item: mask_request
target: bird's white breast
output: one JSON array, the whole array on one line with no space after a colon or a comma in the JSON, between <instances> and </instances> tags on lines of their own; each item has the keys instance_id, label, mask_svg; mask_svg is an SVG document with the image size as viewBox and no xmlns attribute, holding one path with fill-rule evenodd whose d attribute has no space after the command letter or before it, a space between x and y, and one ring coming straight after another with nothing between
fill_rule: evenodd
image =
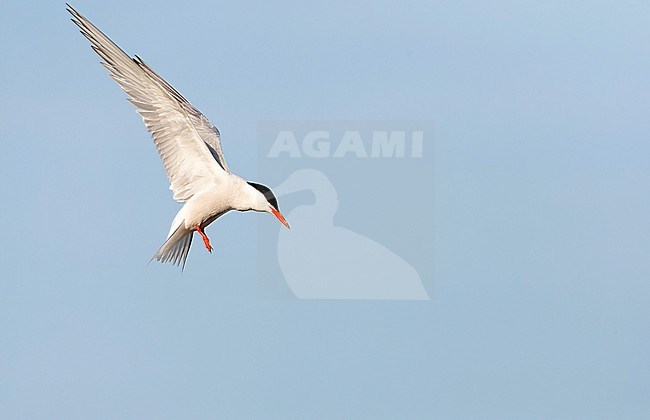
<instances>
[{"instance_id":1,"label":"bird's white breast","mask_svg":"<svg viewBox=\"0 0 650 420\"><path fill-rule=\"evenodd\" d=\"M228 174L228 176L218 182L212 183L207 186L189 199L183 207L177 217L183 218L186 229L191 229L198 225L202 225L203 223L216 216L235 209L241 183L239 177L233 174Z\"/></svg>"}]
</instances>

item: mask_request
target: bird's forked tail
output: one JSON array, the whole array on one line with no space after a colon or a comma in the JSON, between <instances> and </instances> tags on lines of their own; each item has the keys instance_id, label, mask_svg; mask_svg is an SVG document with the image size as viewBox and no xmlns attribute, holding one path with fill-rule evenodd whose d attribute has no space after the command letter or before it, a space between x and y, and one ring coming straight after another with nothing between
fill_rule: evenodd
<instances>
[{"instance_id":1,"label":"bird's forked tail","mask_svg":"<svg viewBox=\"0 0 650 420\"><path fill-rule=\"evenodd\" d=\"M185 229L184 223L180 223L177 227L151 259L165 263L170 262L175 265L180 266L184 268L191 245L194 231Z\"/></svg>"}]
</instances>

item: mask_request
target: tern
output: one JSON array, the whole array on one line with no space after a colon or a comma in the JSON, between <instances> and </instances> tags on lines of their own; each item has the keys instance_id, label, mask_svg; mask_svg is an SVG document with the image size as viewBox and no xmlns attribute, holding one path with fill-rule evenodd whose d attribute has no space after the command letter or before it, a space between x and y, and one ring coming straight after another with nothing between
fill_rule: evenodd
<instances>
[{"instance_id":1,"label":"tern","mask_svg":"<svg viewBox=\"0 0 650 420\"><path fill-rule=\"evenodd\" d=\"M128 55L102 32L72 7L66 4L73 17L72 21L80 28L82 34L90 41L92 49L100 56L102 65L109 71L109 75L127 93L129 101L135 106L152 138L163 162L173 195L173 199L184 204L173 220L167 239L151 259L165 263L169 262L184 268L191 245L194 232L198 232L209 252L213 249L204 230L207 226L230 210L266 212L272 214L286 227L291 228L279 210L277 199L269 188L263 185L247 181L231 172L224 158L222 150L219 130L197 109L137 55L133 58Z\"/></svg>"}]
</instances>

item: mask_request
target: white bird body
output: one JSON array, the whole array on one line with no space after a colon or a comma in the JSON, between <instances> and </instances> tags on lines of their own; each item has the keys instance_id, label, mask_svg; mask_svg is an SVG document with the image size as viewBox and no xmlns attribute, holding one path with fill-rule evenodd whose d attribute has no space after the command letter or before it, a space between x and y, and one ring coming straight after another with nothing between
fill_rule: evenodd
<instances>
[{"instance_id":1,"label":"white bird body","mask_svg":"<svg viewBox=\"0 0 650 420\"><path fill-rule=\"evenodd\" d=\"M249 207L250 200L244 187L248 187L247 183L240 177L231 173L230 174L211 185L207 185L202 189L194 194L183 206L177 214L172 225L172 229L177 228L181 220L184 224L184 228L190 230L198 225L202 225L209 220L213 220L231 210L239 210L241 211L253 209Z\"/></svg>"},{"instance_id":2,"label":"white bird body","mask_svg":"<svg viewBox=\"0 0 650 420\"><path fill-rule=\"evenodd\" d=\"M184 204L174 219L167 239L152 259L184 266L189 252L194 230L200 234L208 251L213 250L203 229L229 210L266 212L274 214L288 229L288 224L280 212L275 197L268 187L246 181L230 171L223 155L219 131L207 118L139 57L131 58L96 27L69 5L66 6L73 17L72 21L81 29L81 33L91 42L93 50L104 60L101 64L110 71L110 76L129 96L128 100L135 105L154 141L162 160L175 200Z\"/></svg>"}]
</instances>

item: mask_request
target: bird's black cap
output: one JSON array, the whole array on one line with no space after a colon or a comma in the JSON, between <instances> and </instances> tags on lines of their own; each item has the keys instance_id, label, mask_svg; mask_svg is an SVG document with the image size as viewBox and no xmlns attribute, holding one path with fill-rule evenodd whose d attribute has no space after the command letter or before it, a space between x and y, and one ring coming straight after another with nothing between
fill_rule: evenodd
<instances>
[{"instance_id":1,"label":"bird's black cap","mask_svg":"<svg viewBox=\"0 0 650 420\"><path fill-rule=\"evenodd\" d=\"M253 183L254 182L249 182L247 183L256 189L261 193L262 193L267 200L275 209L279 211L280 210L278 204L277 200L270 188L261 184Z\"/></svg>"}]
</instances>

